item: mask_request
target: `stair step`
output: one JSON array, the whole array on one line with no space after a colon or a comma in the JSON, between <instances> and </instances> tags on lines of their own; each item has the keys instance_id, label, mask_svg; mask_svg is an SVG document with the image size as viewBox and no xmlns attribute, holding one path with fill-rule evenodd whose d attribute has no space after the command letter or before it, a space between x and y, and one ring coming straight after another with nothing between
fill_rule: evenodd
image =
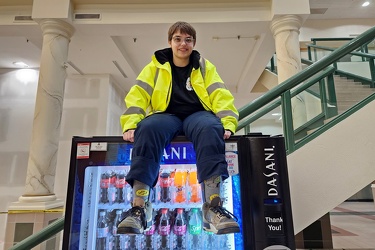
<instances>
[{"instance_id":1,"label":"stair step","mask_svg":"<svg viewBox=\"0 0 375 250\"><path fill-rule=\"evenodd\" d=\"M359 82L353 80L338 76L334 76L335 85L335 89L337 101L337 111L339 115L343 113L367 97L375 92L375 89L369 87L369 85L365 85ZM334 117L324 120L324 124L328 123L336 117ZM313 133L317 128L307 131L307 135Z\"/></svg>"},{"instance_id":2,"label":"stair step","mask_svg":"<svg viewBox=\"0 0 375 250\"><path fill-rule=\"evenodd\" d=\"M365 85L359 82L357 82L352 79L347 78L336 75L334 76L336 96L339 110L344 111L375 92L375 90L368 85Z\"/></svg>"},{"instance_id":3,"label":"stair step","mask_svg":"<svg viewBox=\"0 0 375 250\"><path fill-rule=\"evenodd\" d=\"M346 88L355 89L364 89L366 90L371 89L369 85L365 85L352 83L345 84L339 83L335 83L335 89L348 89Z\"/></svg>"},{"instance_id":4,"label":"stair step","mask_svg":"<svg viewBox=\"0 0 375 250\"><path fill-rule=\"evenodd\" d=\"M359 94L369 94L369 95L375 92L373 91L375 90L369 89L340 89L338 90L336 90L336 95L337 93L348 94L354 94L352 95Z\"/></svg>"},{"instance_id":5,"label":"stair step","mask_svg":"<svg viewBox=\"0 0 375 250\"><path fill-rule=\"evenodd\" d=\"M362 100L367 97L371 95L371 93L336 93L336 97L337 101L349 101Z\"/></svg>"}]
</instances>

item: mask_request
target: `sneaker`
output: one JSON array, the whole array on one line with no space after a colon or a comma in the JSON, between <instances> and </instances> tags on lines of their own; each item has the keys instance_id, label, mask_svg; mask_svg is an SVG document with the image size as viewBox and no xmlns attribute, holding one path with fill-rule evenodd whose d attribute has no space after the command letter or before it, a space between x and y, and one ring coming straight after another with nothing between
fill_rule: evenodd
<instances>
[{"instance_id":1,"label":"sneaker","mask_svg":"<svg viewBox=\"0 0 375 250\"><path fill-rule=\"evenodd\" d=\"M120 234L143 234L143 232L147 229L152 226L152 206L151 202L146 202L144 206L145 207L138 206L134 206L129 210L125 213L127 214L125 218L118 224L117 233Z\"/></svg>"},{"instance_id":2,"label":"sneaker","mask_svg":"<svg viewBox=\"0 0 375 250\"><path fill-rule=\"evenodd\" d=\"M203 226L205 231L212 232L216 234L224 234L237 233L241 231L237 222L237 218L231 213L229 211L222 207L221 199L218 197L212 200L211 203L204 203L202 207L203 217Z\"/></svg>"}]
</instances>

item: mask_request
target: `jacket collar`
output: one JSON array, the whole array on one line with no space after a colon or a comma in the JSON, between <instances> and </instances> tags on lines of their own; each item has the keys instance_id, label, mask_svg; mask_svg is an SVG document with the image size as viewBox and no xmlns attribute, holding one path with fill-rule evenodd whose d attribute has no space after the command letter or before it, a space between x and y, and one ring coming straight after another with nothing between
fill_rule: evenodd
<instances>
[{"instance_id":1,"label":"jacket collar","mask_svg":"<svg viewBox=\"0 0 375 250\"><path fill-rule=\"evenodd\" d=\"M164 63L169 62L171 63L173 59L173 53L171 48L166 48L164 49L163 49L155 51L154 56L155 59L154 62L160 64L160 66L166 64ZM199 67L200 54L198 51L194 50L193 50L191 56L190 54L190 59L192 63L194 69L198 69Z\"/></svg>"}]
</instances>

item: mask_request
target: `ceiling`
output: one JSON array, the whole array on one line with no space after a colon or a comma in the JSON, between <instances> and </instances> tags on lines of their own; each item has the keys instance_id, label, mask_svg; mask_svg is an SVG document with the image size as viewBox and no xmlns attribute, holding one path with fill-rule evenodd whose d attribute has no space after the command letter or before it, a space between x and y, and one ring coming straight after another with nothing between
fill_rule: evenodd
<instances>
[{"instance_id":1,"label":"ceiling","mask_svg":"<svg viewBox=\"0 0 375 250\"><path fill-rule=\"evenodd\" d=\"M118 85L127 90L132 86L137 75L145 64L149 62L152 54L156 50L168 46L167 39L167 30L172 23L178 20L191 22L197 31L197 44L195 48L216 65L221 76L233 93L240 95L248 95L274 51L274 42L269 29L270 21L270 6L271 0L190 0L188 4L176 4L176 0L73 0L75 18L72 23L76 30L69 45L68 66L68 75L110 74ZM26 63L32 68L39 68L42 45L42 36L40 28L34 21L14 21L14 16L31 16L32 0L1 0L0 5L0 68L18 68L12 62L21 61ZM310 0L310 6L312 14L308 15L307 19L374 18L375 8L375 1L367 8L360 7L362 0ZM78 19L81 14L100 14L99 19ZM260 50L262 46L268 50ZM268 55L263 54L267 51Z\"/></svg>"}]
</instances>

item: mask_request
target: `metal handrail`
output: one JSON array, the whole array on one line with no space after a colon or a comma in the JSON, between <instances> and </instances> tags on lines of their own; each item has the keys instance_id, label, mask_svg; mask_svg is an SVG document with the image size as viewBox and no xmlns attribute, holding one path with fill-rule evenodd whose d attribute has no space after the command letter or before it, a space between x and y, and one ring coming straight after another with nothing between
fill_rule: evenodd
<instances>
[{"instance_id":1,"label":"metal handrail","mask_svg":"<svg viewBox=\"0 0 375 250\"><path fill-rule=\"evenodd\" d=\"M275 108L281 104L281 100L277 100L271 103L267 103L267 107L263 106L262 109L260 109L246 117L245 117L239 122L237 130L239 130L243 128L249 124L255 121ZM321 79L324 78L330 74L334 74L332 73L336 70L333 67L329 66L321 72L317 73L313 78L301 84L295 89L291 92L291 97L293 97L304 90L305 90Z\"/></svg>"},{"instance_id":2,"label":"metal handrail","mask_svg":"<svg viewBox=\"0 0 375 250\"><path fill-rule=\"evenodd\" d=\"M366 53L360 52L355 52L357 51L353 52L348 53L348 54L357 56L362 57L373 59L375 59L375 55L373 54ZM328 47L326 46L322 46L311 44L307 45L312 48L321 49L321 50L334 51L337 49L335 48Z\"/></svg>"},{"instance_id":3,"label":"metal handrail","mask_svg":"<svg viewBox=\"0 0 375 250\"><path fill-rule=\"evenodd\" d=\"M240 120L261 108L268 103L274 100L280 96L285 92L293 88L299 84L320 71L338 60L347 54L350 53L358 47L375 38L375 25L357 37L353 39L343 46L335 50L330 54L289 78L255 100L239 109L239 116Z\"/></svg>"},{"instance_id":4,"label":"metal handrail","mask_svg":"<svg viewBox=\"0 0 375 250\"><path fill-rule=\"evenodd\" d=\"M64 229L64 217L58 219L40 231L26 238L9 249L10 250L29 250L43 242L49 239Z\"/></svg>"}]
</instances>

